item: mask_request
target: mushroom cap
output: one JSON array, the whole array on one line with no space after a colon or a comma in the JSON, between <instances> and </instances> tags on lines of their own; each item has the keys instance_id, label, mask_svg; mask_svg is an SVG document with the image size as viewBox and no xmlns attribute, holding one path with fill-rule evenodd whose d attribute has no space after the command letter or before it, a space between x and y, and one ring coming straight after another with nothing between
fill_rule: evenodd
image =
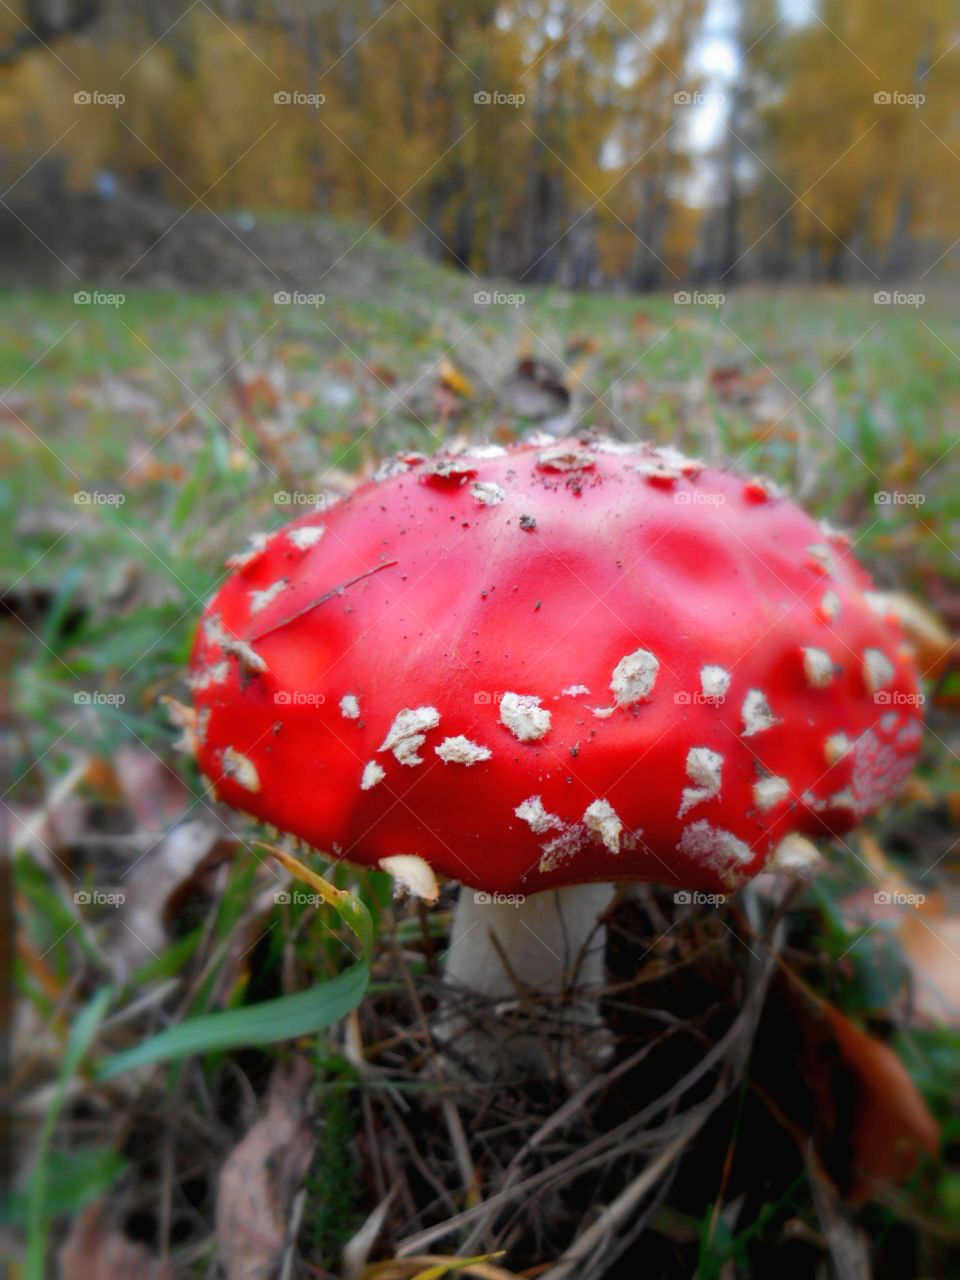
<instances>
[{"instance_id":1,"label":"mushroom cap","mask_svg":"<svg viewBox=\"0 0 960 1280\"><path fill-rule=\"evenodd\" d=\"M345 500L256 538L207 606L191 662L197 760L221 799L340 857L368 866L397 855L419 855L438 873L490 892L529 892L585 881L639 879L710 891L734 886L757 872L787 837L841 834L901 788L919 750L922 702L911 652L843 535L815 522L767 481L705 467L672 449L594 439L543 441L395 458Z\"/></svg>"}]
</instances>

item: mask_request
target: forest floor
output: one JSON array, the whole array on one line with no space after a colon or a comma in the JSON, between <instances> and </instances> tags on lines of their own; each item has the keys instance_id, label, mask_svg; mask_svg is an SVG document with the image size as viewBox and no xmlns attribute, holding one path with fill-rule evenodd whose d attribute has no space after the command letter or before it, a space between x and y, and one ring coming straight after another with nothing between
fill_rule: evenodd
<instances>
[{"instance_id":1,"label":"forest floor","mask_svg":"<svg viewBox=\"0 0 960 1280\"><path fill-rule=\"evenodd\" d=\"M777 478L812 512L854 532L858 554L885 588L908 589L960 629L958 434L960 430L960 325L952 298L931 293L921 306L875 303L872 291L743 290L723 302L599 296L485 283L430 267L390 245L390 279L378 292L307 281L240 293L161 291L120 283L0 293L3 591L8 616L0 642L16 674L5 731L19 917L15 1064L19 1181L0 1230L23 1275L39 1276L57 1249L65 1278L120 1275L124 1259L146 1276L352 1276L375 1280L428 1275L426 1256L499 1254L466 1274L616 1280L637 1274L714 1277L824 1274L940 1277L960 1270L960 1122L957 1115L960 977L960 683L953 672L928 688L928 732L917 777L903 798L829 853L830 871L779 915L771 890L740 895L722 907L682 906L654 887L622 898L612 912L604 1006L616 1056L571 1108L559 1080L455 1083L431 1066L430 1030L452 898L430 911L393 903L379 873L328 873L362 900L374 922L369 988L359 1009L334 1027L265 1046L258 1004L314 989L318 1027L334 976L348 974L350 932L328 908L275 899L276 875L248 850L262 832L205 801L198 775L175 754L160 695L184 696L183 674L201 605L249 534L284 522L301 493L346 491L384 455L406 447L430 451L463 434L508 441L531 429L589 428L677 444L693 455ZM917 1141L924 1102L940 1124L940 1145L897 1185L902 1145ZM240 1014L240 1043L217 1042L203 1016L226 1008ZM171 1031L181 1036L163 1057L119 1058ZM671 1094L638 1125L638 1103Z\"/></svg>"}]
</instances>

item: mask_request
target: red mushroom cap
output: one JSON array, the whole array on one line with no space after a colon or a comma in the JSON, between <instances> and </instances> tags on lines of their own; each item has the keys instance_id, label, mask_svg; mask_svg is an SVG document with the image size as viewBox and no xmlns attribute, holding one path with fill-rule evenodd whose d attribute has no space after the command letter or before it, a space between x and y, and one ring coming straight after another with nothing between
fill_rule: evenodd
<instances>
[{"instance_id":1,"label":"red mushroom cap","mask_svg":"<svg viewBox=\"0 0 960 1280\"><path fill-rule=\"evenodd\" d=\"M488 891L525 892L592 880L645 879L702 889L726 888L756 873L785 837L843 832L902 786L918 752L922 720L913 658L843 536L811 519L767 482L705 467L671 449L601 440L565 440L395 459L347 499L257 538L205 610L192 661L198 762L222 799L325 850L366 866L397 854L420 855L439 873Z\"/></svg>"}]
</instances>

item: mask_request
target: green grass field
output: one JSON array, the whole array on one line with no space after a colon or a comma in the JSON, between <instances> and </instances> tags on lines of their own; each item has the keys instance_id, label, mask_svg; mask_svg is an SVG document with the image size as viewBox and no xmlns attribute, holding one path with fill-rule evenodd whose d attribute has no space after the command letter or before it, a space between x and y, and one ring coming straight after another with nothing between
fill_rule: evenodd
<instances>
[{"instance_id":1,"label":"green grass field","mask_svg":"<svg viewBox=\"0 0 960 1280\"><path fill-rule=\"evenodd\" d=\"M28 291L0 294L0 381L4 422L0 517L5 556L2 587L24 625L7 628L4 646L15 670L7 745L15 813L55 815L22 840L16 866L23 943L15 978L28 1042L14 1081L37 1171L8 1211L38 1257L73 1214L99 1192L120 1196L130 1213L159 1215L141 1238L172 1253L180 1276L208 1273L213 1173L163 1143L163 1115L172 1106L197 1117L193 1143L209 1127L210 1160L221 1159L239 1108L231 1072L263 1085L274 1051L212 1045L200 1060L181 1056L139 1096L126 1075L106 1091L92 1077L112 1056L213 1010L248 1012L260 1000L324 987L344 967L346 932L325 908L251 905L262 887L254 857L228 859L180 898L162 946L125 968L114 956L118 926L108 913L75 909L76 886L112 884L118 876L110 812L125 808L94 769L79 773L57 806L86 796L82 818L50 806L77 764L109 766L124 748L182 771L184 808L201 803L200 777L176 755L160 695L184 696L183 673L201 606L248 535L290 518L276 492L344 486L351 474L403 446L431 451L459 432L507 440L540 424L521 418L498 394L522 354L548 360L571 392L574 426L677 443L692 454L778 479L815 513L853 532L858 554L882 584L940 603L957 599L960 483L960 324L952 298L931 296L922 308L875 305L871 293L760 291L733 295L723 307L530 290L522 307L473 305L474 282L421 266L407 296L394 286L380 301L328 297L321 306L276 305L271 297L128 291L122 305L75 305L72 296ZM373 1205L356 1155L356 1130L382 1077L363 1074L319 1033L307 1049L320 1077L320 1141L310 1170L301 1239L327 1267ZM837 849L832 876L822 881L801 912L804 943L818 958L819 992L862 1023L880 1020L901 986L907 960L885 930L859 948L839 901L866 883L861 866ZM915 879L940 849L954 848L943 807L960 789L956 726L933 706L917 794L869 827L894 865ZM889 1234L919 1239L916 1274L940 1274L955 1240L960 1175L925 1167L899 1205L872 1206L859 1221L880 1250ZM759 1256L789 1218L810 1212L803 1176L749 1226L707 1230L712 1208L687 1212L700 1274L761 1274ZM957 1074L957 1033L947 1028L904 1029L894 1018L887 1030L955 1148L960 1128L948 1105ZM384 876L337 874L358 890L374 922L372 1002L391 999L390 950L422 938L416 910L392 910ZM928 877L931 893L956 865L951 854ZM417 1095L435 1085L405 1077L390 1086ZM251 961L236 959L253 921ZM441 912L428 925L439 941L447 925ZM190 1204L190 1177L209 1180ZM50 1107L58 1068L62 1094ZM519 1250L532 1267L536 1247Z\"/></svg>"}]
</instances>

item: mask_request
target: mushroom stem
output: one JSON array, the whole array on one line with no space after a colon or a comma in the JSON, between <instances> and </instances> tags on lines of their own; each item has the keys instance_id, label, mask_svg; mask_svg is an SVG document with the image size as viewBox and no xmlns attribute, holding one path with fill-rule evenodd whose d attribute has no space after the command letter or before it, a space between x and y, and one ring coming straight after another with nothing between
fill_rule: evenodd
<instances>
[{"instance_id":1,"label":"mushroom stem","mask_svg":"<svg viewBox=\"0 0 960 1280\"><path fill-rule=\"evenodd\" d=\"M587 883L526 895L490 894L464 886L460 892L445 960L445 983L451 991L436 1033L463 1058L470 1059L479 1070L493 1075L516 1069L520 1060L550 1075L559 1068L568 1080L576 1079L578 1067L595 1066L609 1051L595 990L604 980L606 930L599 918L612 899L613 887L610 883Z\"/></svg>"}]
</instances>

